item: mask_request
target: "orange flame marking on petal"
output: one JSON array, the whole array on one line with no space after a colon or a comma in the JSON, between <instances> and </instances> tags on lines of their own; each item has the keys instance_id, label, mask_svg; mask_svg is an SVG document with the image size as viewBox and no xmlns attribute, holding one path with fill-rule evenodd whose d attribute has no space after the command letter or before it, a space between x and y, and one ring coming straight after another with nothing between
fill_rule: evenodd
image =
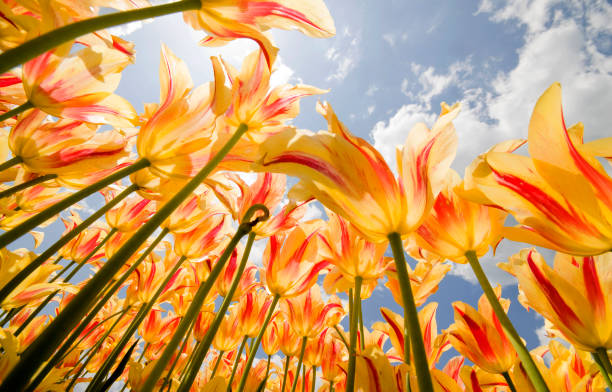
<instances>
[{"instance_id":1,"label":"orange flame marking on petal","mask_svg":"<svg viewBox=\"0 0 612 392\"><path fill-rule=\"evenodd\" d=\"M571 308L567 305L558 291L544 275L535 263L532 257L533 250L528 253L527 259L528 265L544 294L559 317L564 318L570 318L572 322L578 323L579 325L583 325L581 321Z\"/></svg>"}]
</instances>

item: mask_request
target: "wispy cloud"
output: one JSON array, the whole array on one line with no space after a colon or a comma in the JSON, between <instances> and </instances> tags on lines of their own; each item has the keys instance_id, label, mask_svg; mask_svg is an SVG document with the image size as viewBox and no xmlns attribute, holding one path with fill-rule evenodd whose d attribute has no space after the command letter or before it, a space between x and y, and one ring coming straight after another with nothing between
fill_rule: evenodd
<instances>
[{"instance_id":1,"label":"wispy cloud","mask_svg":"<svg viewBox=\"0 0 612 392\"><path fill-rule=\"evenodd\" d=\"M347 27L340 36L336 37L336 44L327 50L326 55L326 59L331 62L334 63L335 69L327 78L328 81L336 80L337 81L343 81L356 66L360 58L359 34L353 32Z\"/></svg>"}]
</instances>

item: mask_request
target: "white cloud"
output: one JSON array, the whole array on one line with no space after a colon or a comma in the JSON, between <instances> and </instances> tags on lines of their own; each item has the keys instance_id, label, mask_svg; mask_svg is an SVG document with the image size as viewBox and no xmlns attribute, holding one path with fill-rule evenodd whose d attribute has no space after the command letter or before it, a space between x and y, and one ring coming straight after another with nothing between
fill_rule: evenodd
<instances>
[{"instance_id":1,"label":"white cloud","mask_svg":"<svg viewBox=\"0 0 612 392\"><path fill-rule=\"evenodd\" d=\"M383 121L376 122L370 136L374 139L374 146L383 156L391 168L395 170L395 146L403 144L410 129L418 122L424 122L431 125L435 119L435 115L429 112L428 108L421 104L408 104L401 107L387 122Z\"/></svg>"},{"instance_id":2,"label":"white cloud","mask_svg":"<svg viewBox=\"0 0 612 392\"><path fill-rule=\"evenodd\" d=\"M607 114L612 104L612 96L608 93L612 88L612 60L598 51L593 40L586 36L584 30L572 20L565 20L546 31L533 36L519 52L519 61L517 67L507 74L499 76L493 83L496 97L489 106L489 111L492 118L498 121L500 131L509 134L520 134L525 136L532 109L537 99L547 87L558 80L563 85L564 113L568 125L581 121L585 123L585 138L609 135L609 118Z\"/></svg>"},{"instance_id":3,"label":"white cloud","mask_svg":"<svg viewBox=\"0 0 612 392\"><path fill-rule=\"evenodd\" d=\"M118 36L123 37L127 36L136 31L140 29L146 24L151 23L154 19L145 19L147 20L136 21L132 22L122 25L112 27L107 29L110 34Z\"/></svg>"},{"instance_id":4,"label":"white cloud","mask_svg":"<svg viewBox=\"0 0 612 392\"><path fill-rule=\"evenodd\" d=\"M432 125L437 117L438 108L432 109L432 99L439 95L451 86L461 84L463 79L472 72L471 58L451 64L446 73L437 73L434 67L424 67L418 64L412 63L411 70L416 77L416 83L411 83L409 79L404 79L401 84L401 91L413 101L417 103L404 104L387 122L381 121L376 123L371 133L375 146L383 155L392 168L395 169L395 147L404 143L407 135L414 125L420 122L425 122L428 126Z\"/></svg>"},{"instance_id":5,"label":"white cloud","mask_svg":"<svg viewBox=\"0 0 612 392\"><path fill-rule=\"evenodd\" d=\"M365 91L366 96L373 96L378 90L379 92L379 87L375 85L370 85L366 91L366 93Z\"/></svg>"},{"instance_id":6,"label":"white cloud","mask_svg":"<svg viewBox=\"0 0 612 392\"><path fill-rule=\"evenodd\" d=\"M280 55L278 55L274 64L273 72L271 76L270 82L270 86L274 87L282 85L289 83L294 79L294 70L285 64L282 59Z\"/></svg>"},{"instance_id":7,"label":"white cloud","mask_svg":"<svg viewBox=\"0 0 612 392\"><path fill-rule=\"evenodd\" d=\"M326 55L327 60L333 62L335 66L335 70L327 77L328 81L336 80L337 81L343 81L356 66L360 58L359 34L355 34L347 28L345 28L342 34L335 38L335 45L327 50Z\"/></svg>"},{"instance_id":8,"label":"white cloud","mask_svg":"<svg viewBox=\"0 0 612 392\"><path fill-rule=\"evenodd\" d=\"M396 38L395 34L391 33L387 33L382 35L383 40L387 42L391 47L394 47L396 42Z\"/></svg>"}]
</instances>

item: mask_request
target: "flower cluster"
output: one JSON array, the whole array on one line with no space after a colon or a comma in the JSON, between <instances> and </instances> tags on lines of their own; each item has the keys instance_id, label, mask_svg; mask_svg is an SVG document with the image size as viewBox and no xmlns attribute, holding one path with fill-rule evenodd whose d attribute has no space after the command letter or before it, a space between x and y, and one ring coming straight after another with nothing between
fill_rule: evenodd
<instances>
[{"instance_id":1,"label":"flower cluster","mask_svg":"<svg viewBox=\"0 0 612 392\"><path fill-rule=\"evenodd\" d=\"M293 126L301 97L326 93L309 85L269 86L277 51L266 31L271 28L294 29L313 37L333 37L335 25L322 0L235 0L217 1L183 0L151 7L145 0L36 1L5 1L0 6L0 152L4 161L0 168L0 391L60 391L87 384L87 391L105 391L114 385L136 391L329 391L601 391L612 386L612 263L612 180L601 159L612 157L610 138L584 143L582 123L567 128L563 119L560 84L554 84L538 99L530 122L528 139L503 142L476 158L462 177L450 168L459 141L453 124L461 106L443 104L434 126L416 125L397 149L397 175L374 147L349 131L326 102L316 105L329 127L316 133ZM135 61L134 45L99 28L179 11L188 25L209 33L201 45L216 46L241 37L255 40L260 48L245 57L240 70L220 57L210 57L214 80L195 87L186 64L165 45L160 48L160 102L146 104L142 114L115 92L124 68ZM511 301L490 284L478 260L505 239L557 250L552 267L535 248L525 249L498 266L518 278L518 302L544 316L551 344L528 351L507 314ZM451 267L449 262L469 263L484 292L476 308L459 301L453 302L454 323L442 331L437 324L438 303L429 300ZM362 305L384 281L403 315L383 306L378 320L365 320ZM42 252L43 229L59 220L66 227L60 238ZM84 219L77 203L99 192L105 197L99 208ZM309 219L308 211L316 201L325 207L326 218ZM34 247L16 249L12 243L30 232L34 238ZM453 347L458 355L443 363L443 354ZM99 14L101 8L113 8L119 12ZM519 226L505 225L510 214ZM287 190L288 176L299 180ZM526 144L528 156L515 152Z\"/></svg>"}]
</instances>

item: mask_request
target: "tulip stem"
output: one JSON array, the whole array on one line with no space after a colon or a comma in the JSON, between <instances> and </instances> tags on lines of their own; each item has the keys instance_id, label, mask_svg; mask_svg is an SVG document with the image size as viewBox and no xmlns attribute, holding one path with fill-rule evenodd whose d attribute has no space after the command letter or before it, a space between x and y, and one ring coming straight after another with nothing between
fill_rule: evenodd
<instances>
[{"instance_id":1,"label":"tulip stem","mask_svg":"<svg viewBox=\"0 0 612 392\"><path fill-rule=\"evenodd\" d=\"M18 192L39 184L44 182L50 180L57 178L57 174L47 174L35 178L31 180L15 185L11 187L0 192L0 199L3 198L8 197Z\"/></svg>"},{"instance_id":2,"label":"tulip stem","mask_svg":"<svg viewBox=\"0 0 612 392\"><path fill-rule=\"evenodd\" d=\"M247 238L247 243L240 262L231 285L225 297L223 302L204 337L192 355L194 365L190 369L186 376L181 382L178 391L187 390L189 389L198 373L200 366L206 356L219 327L221 324L228 308L232 301L236 290L242 277L256 234L251 231Z\"/></svg>"},{"instance_id":3,"label":"tulip stem","mask_svg":"<svg viewBox=\"0 0 612 392\"><path fill-rule=\"evenodd\" d=\"M71 381L66 389L68 391L72 390L71 388L77 380L79 376L86 367L90 360L94 357L97 352L98 354L98 349L107 338L126 313L130 309L131 305L124 309L120 316L116 319L109 329L105 332L102 338L98 339L96 343L89 352L85 361L81 366L75 376Z\"/></svg>"},{"instance_id":4,"label":"tulip stem","mask_svg":"<svg viewBox=\"0 0 612 392\"><path fill-rule=\"evenodd\" d=\"M64 43L92 32L127 23L188 10L195 10L201 7L201 0L183 0L177 2L102 15L72 23L53 30L28 41L17 47L6 51L0 55L0 73L4 73L13 68Z\"/></svg>"},{"instance_id":5,"label":"tulip stem","mask_svg":"<svg viewBox=\"0 0 612 392\"><path fill-rule=\"evenodd\" d=\"M296 369L296 374L295 374L291 390L291 392L295 392L298 382L298 380L300 372L302 366L303 358L304 355L307 342L307 336L303 336L302 339L301 345L300 352ZM349 391L347 387L347 392ZM241 390L238 392L242 392Z\"/></svg>"},{"instance_id":6,"label":"tulip stem","mask_svg":"<svg viewBox=\"0 0 612 392\"><path fill-rule=\"evenodd\" d=\"M43 331L23 353L20 359L0 386L0 392L21 390L40 366L47 360L79 321L87 312L97 295L146 240L171 214L177 207L193 193L231 150L249 128L246 124L240 124L236 131L211 160L184 186L149 219L104 265L73 298L64 309ZM0 236L0 248L24 234L40 223L45 221L66 207L111 183L151 164L147 159L141 158L134 164L70 196L20 225L20 233L14 229ZM148 391L152 389L173 352L192 321L186 317L181 323L143 386L143 391ZM199 301L193 312L198 311L214 281L208 284L209 279L198 291L188 311ZM31 220L42 215L39 222ZM205 293L199 293L206 285Z\"/></svg>"},{"instance_id":7,"label":"tulip stem","mask_svg":"<svg viewBox=\"0 0 612 392\"><path fill-rule=\"evenodd\" d=\"M287 379L291 356L287 355L285 363L283 378L280 391L283 392L284 392Z\"/></svg>"},{"instance_id":8,"label":"tulip stem","mask_svg":"<svg viewBox=\"0 0 612 392\"><path fill-rule=\"evenodd\" d=\"M177 353L176 357L167 373L167 374L162 385L158 390L163 391L167 383L168 387L167 391L170 391L172 386L172 374L180 358L180 355L184 350L187 344L191 338L190 337L192 331L197 323L193 323L188 331L182 344L178 352Z\"/></svg>"},{"instance_id":9,"label":"tulip stem","mask_svg":"<svg viewBox=\"0 0 612 392\"><path fill-rule=\"evenodd\" d=\"M218 368L221 362L222 358L224 354L224 351L220 351L216 362L215 363L210 379L212 380L212 379L215 375Z\"/></svg>"},{"instance_id":10,"label":"tulip stem","mask_svg":"<svg viewBox=\"0 0 612 392\"><path fill-rule=\"evenodd\" d=\"M433 392L433 386L429 369L429 365L425 349L416 306L413 295L408 272L406 266L406 261L402 244L401 236L397 233L391 233L388 236L393 253L404 306L404 362L409 364L410 358L410 345L407 345L408 339L412 345L412 349L419 388L420 392Z\"/></svg>"},{"instance_id":11,"label":"tulip stem","mask_svg":"<svg viewBox=\"0 0 612 392\"><path fill-rule=\"evenodd\" d=\"M350 347L346 340L344 336L339 329L337 324L333 326L341 340L347 349L348 351L350 348Z\"/></svg>"},{"instance_id":12,"label":"tulip stem","mask_svg":"<svg viewBox=\"0 0 612 392\"><path fill-rule=\"evenodd\" d=\"M16 156L8 160L1 164L0 165L0 172L1 172L14 166L22 162L23 162L22 158L18 156Z\"/></svg>"},{"instance_id":13,"label":"tulip stem","mask_svg":"<svg viewBox=\"0 0 612 392\"><path fill-rule=\"evenodd\" d=\"M516 388L508 372L506 371L507 372L502 372L502 375L506 381L507 384L511 392L517 392Z\"/></svg>"},{"instance_id":14,"label":"tulip stem","mask_svg":"<svg viewBox=\"0 0 612 392\"><path fill-rule=\"evenodd\" d=\"M227 383L228 383L227 392L231 392L232 388L231 389L231 385L235 376L236 371L240 362L240 358L241 356L247 341L248 337L249 336L245 335L241 343L235 359L235 360L230 377Z\"/></svg>"},{"instance_id":15,"label":"tulip stem","mask_svg":"<svg viewBox=\"0 0 612 392\"><path fill-rule=\"evenodd\" d=\"M363 313L360 295L356 296L358 304L357 303L358 310L359 322L360 342L361 346L361 350L365 350L365 337L364 332Z\"/></svg>"},{"instance_id":16,"label":"tulip stem","mask_svg":"<svg viewBox=\"0 0 612 392\"><path fill-rule=\"evenodd\" d=\"M311 388L311 392L315 392L316 374L316 366L313 365L312 367L312 371Z\"/></svg>"},{"instance_id":17,"label":"tulip stem","mask_svg":"<svg viewBox=\"0 0 612 392\"><path fill-rule=\"evenodd\" d=\"M106 303L123 284L137 267L141 264L157 245L168 233L168 229L163 229L161 233L157 236L149 246L118 280L109 288L105 291L101 288L101 292L95 295L93 300L95 301L104 293L102 299L98 300L95 306L79 324L78 326L65 341L62 345L45 365L28 387L28 390L34 390L52 368L62 359L66 356L65 352L70 349L74 340L76 340Z\"/></svg>"},{"instance_id":18,"label":"tulip stem","mask_svg":"<svg viewBox=\"0 0 612 392\"><path fill-rule=\"evenodd\" d=\"M329 392L334 392L334 384L331 380L330 383Z\"/></svg>"},{"instance_id":19,"label":"tulip stem","mask_svg":"<svg viewBox=\"0 0 612 392\"><path fill-rule=\"evenodd\" d=\"M480 284L502 327L517 353L530 380L536 391L541 392L548 392L549 390L544 380L530 354L523 343L518 333L511 322L500 303L487 277L486 276L474 251L468 251L465 255Z\"/></svg>"},{"instance_id":20,"label":"tulip stem","mask_svg":"<svg viewBox=\"0 0 612 392\"><path fill-rule=\"evenodd\" d=\"M0 303L21 283L33 272L61 248L83 231L109 210L139 187L135 185L131 185L119 194L112 200L97 211L69 232L63 236L46 250L33 260L21 270L7 283L0 290Z\"/></svg>"},{"instance_id":21,"label":"tulip stem","mask_svg":"<svg viewBox=\"0 0 612 392\"><path fill-rule=\"evenodd\" d=\"M112 366L119 355L139 326L153 307L162 293L166 290L168 284L178 271L180 267L187 258L183 255L175 264L171 270L167 274L151 298L143 304L127 329L122 333L122 337L116 345L111 353L106 359L104 363L88 386L87 391L96 391L98 386L103 382L103 378L110 372Z\"/></svg>"},{"instance_id":22,"label":"tulip stem","mask_svg":"<svg viewBox=\"0 0 612 392\"><path fill-rule=\"evenodd\" d=\"M353 279L355 280L354 296L350 295L351 301L353 306L350 309L350 316L349 318L350 322L349 331L350 337L349 358L347 374L346 392L353 392L355 383L356 352L357 335L360 301L360 296L362 281L362 277L357 276Z\"/></svg>"},{"instance_id":23,"label":"tulip stem","mask_svg":"<svg viewBox=\"0 0 612 392\"><path fill-rule=\"evenodd\" d=\"M610 377L612 374L612 365L608 356L606 348L601 347L596 349L596 353L597 354L593 353L593 357L595 361L600 368L600 371L610 391L612 391L612 381Z\"/></svg>"},{"instance_id":24,"label":"tulip stem","mask_svg":"<svg viewBox=\"0 0 612 392\"><path fill-rule=\"evenodd\" d=\"M116 228L112 228L111 230L99 244L78 264L76 268L67 275L64 281L66 283L80 270L91 257L96 254L99 250L114 234L117 230ZM48 295L42 303L33 311L19 328L15 331L14 336L18 336L46 305L51 301L54 296L58 294L61 290L59 289ZM49 281L52 282L59 278L63 271L75 263L73 260L67 267Z\"/></svg>"},{"instance_id":25,"label":"tulip stem","mask_svg":"<svg viewBox=\"0 0 612 392\"><path fill-rule=\"evenodd\" d=\"M150 163L147 159L141 158L133 164L118 171L93 184L86 187L74 193L55 204L49 207L10 230L0 235L0 248L5 247L31 230L50 219L65 209L74 204L109 185L141 169L150 165Z\"/></svg>"},{"instance_id":26,"label":"tulip stem","mask_svg":"<svg viewBox=\"0 0 612 392\"><path fill-rule=\"evenodd\" d=\"M235 248L242 237L251 232L253 226L257 224L261 219L265 220L269 217L269 213L266 207L260 204L256 204L248 209L240 225L224 251L210 272L208 277L204 283L200 285L194 296L190 305L171 339L158 359L143 385L141 389L142 392L152 391L156 383L160 376L184 335L191 325L195 321L208 294ZM256 211L264 211L264 216L251 220ZM181 383L183 386L188 376ZM196 369L200 366L191 366Z\"/></svg>"},{"instance_id":27,"label":"tulip stem","mask_svg":"<svg viewBox=\"0 0 612 392\"><path fill-rule=\"evenodd\" d=\"M246 363L243 372L237 392L243 392L246 382L247 378L254 360L265 331L271 319L280 298L279 294L275 294L269 308L265 318L261 329L257 336L252 348L251 349Z\"/></svg>"},{"instance_id":28,"label":"tulip stem","mask_svg":"<svg viewBox=\"0 0 612 392\"><path fill-rule=\"evenodd\" d=\"M11 118L11 117L16 116L21 113L25 111L34 107L32 103L27 100L25 103L16 107L11 110L4 113L0 115L0 123ZM17 163L22 162L21 157L20 159L12 164L12 165L4 167L4 164L0 166L0 171L10 167ZM0 61L2 61L3 55L0 55ZM5 73L8 69L0 72L0 73ZM3 64L0 68L4 68L4 64ZM10 160L4 163L6 164L12 160ZM14 159L19 157L15 157ZM8 67L11 68L13 67Z\"/></svg>"},{"instance_id":29,"label":"tulip stem","mask_svg":"<svg viewBox=\"0 0 612 392\"><path fill-rule=\"evenodd\" d=\"M268 355L267 357L266 374L265 372L264 382L266 382L269 374L270 365L271 361L271 355Z\"/></svg>"}]
</instances>

